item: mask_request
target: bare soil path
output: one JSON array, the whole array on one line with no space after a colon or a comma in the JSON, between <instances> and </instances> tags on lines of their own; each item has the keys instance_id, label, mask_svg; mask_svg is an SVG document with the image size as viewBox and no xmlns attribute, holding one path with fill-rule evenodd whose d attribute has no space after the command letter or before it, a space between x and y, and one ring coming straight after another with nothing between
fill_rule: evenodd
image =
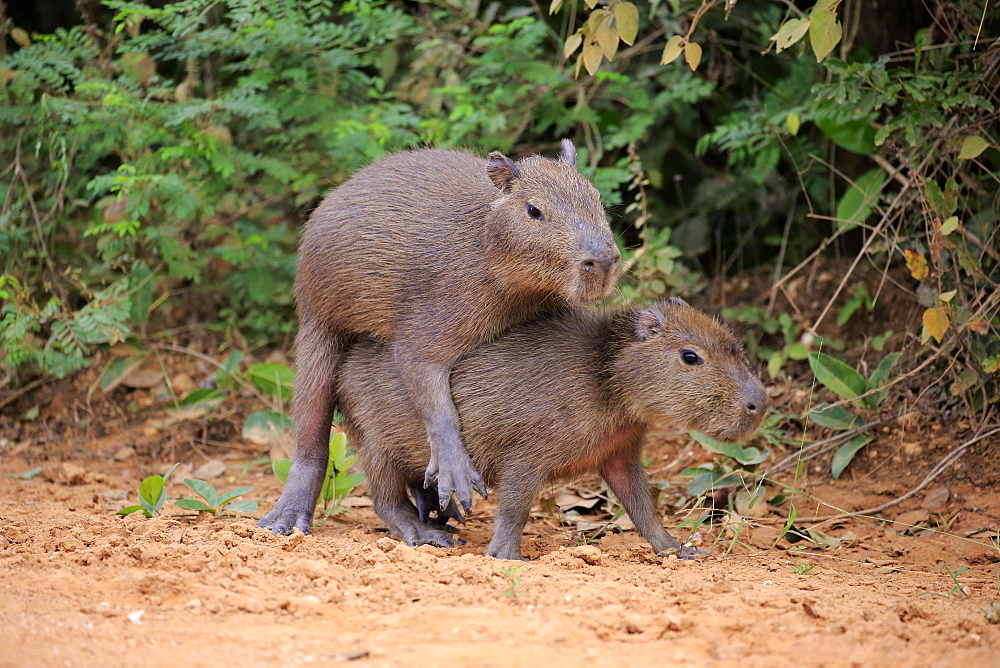
<instances>
[{"instance_id":1,"label":"bare soil path","mask_svg":"<svg viewBox=\"0 0 1000 668\"><path fill-rule=\"evenodd\" d=\"M136 501L135 488L157 466L137 455L120 462L100 454L100 443L89 455L19 454L8 444L0 449L0 474L21 473L41 463L42 473L29 481L0 476L0 666L228 665L303 664L509 666L647 665L660 664L774 666L1000 666L1000 553L994 544L1000 512L1000 491L958 477L896 512L932 516L949 523L948 534L903 535L904 525L848 521L822 527L831 535L848 538L829 550L809 548L793 554L784 540L772 548L780 526L774 518L746 523L736 543L718 526L702 534L703 546L718 557L694 562L655 558L646 543L631 532L610 535L589 546L549 521L532 520L525 542L530 561L513 577L502 571L517 565L484 557L493 506L482 500L462 534L469 543L461 549L412 548L391 539L368 508L355 506L307 536L275 537L246 517L185 515L168 500L166 517L116 516L112 511ZM895 483L878 485L865 474L812 491L855 507L906 490L907 476L878 475ZM228 459L225 476L214 481L221 490L247 483L265 511L281 491L275 478L261 469L241 472L250 453ZM188 491L178 481L167 485L171 496ZM512 596L512 577L521 578Z\"/></svg>"}]
</instances>

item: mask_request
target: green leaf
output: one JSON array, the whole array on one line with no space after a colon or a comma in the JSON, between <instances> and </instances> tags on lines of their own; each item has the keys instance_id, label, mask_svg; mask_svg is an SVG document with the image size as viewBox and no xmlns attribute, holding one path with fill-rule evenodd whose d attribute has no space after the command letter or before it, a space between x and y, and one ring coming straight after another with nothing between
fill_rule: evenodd
<instances>
[{"instance_id":1,"label":"green leaf","mask_svg":"<svg viewBox=\"0 0 1000 668\"><path fill-rule=\"evenodd\" d=\"M820 547L825 548L834 547L841 542L841 538L833 537L825 533L813 528L809 528L805 530L810 540Z\"/></svg>"},{"instance_id":2,"label":"green leaf","mask_svg":"<svg viewBox=\"0 0 1000 668\"><path fill-rule=\"evenodd\" d=\"M862 375L842 361L820 352L811 352L808 357L810 367L819 382L840 396L849 399L853 399L867 391L867 383Z\"/></svg>"},{"instance_id":3,"label":"green leaf","mask_svg":"<svg viewBox=\"0 0 1000 668\"><path fill-rule=\"evenodd\" d=\"M141 326L145 323L152 301L153 283L151 270L143 263L138 261L134 266L128 280L128 290L131 295L130 302L130 318L135 325Z\"/></svg>"},{"instance_id":4,"label":"green leaf","mask_svg":"<svg viewBox=\"0 0 1000 668\"><path fill-rule=\"evenodd\" d=\"M221 388L231 390L239 387L239 381L234 376L238 370L243 357L242 351L236 349L222 362L222 367L217 370L215 374L215 381Z\"/></svg>"},{"instance_id":5,"label":"green leaf","mask_svg":"<svg viewBox=\"0 0 1000 668\"><path fill-rule=\"evenodd\" d=\"M622 2L615 6L614 13L619 36L623 42L629 45L633 45L638 31L638 21L639 15L637 7L632 2Z\"/></svg>"},{"instance_id":6,"label":"green leaf","mask_svg":"<svg viewBox=\"0 0 1000 668\"><path fill-rule=\"evenodd\" d=\"M219 506L219 497L217 492L212 484L199 479L186 479L182 482L198 494L213 508Z\"/></svg>"},{"instance_id":7,"label":"green leaf","mask_svg":"<svg viewBox=\"0 0 1000 668\"><path fill-rule=\"evenodd\" d=\"M800 119L797 113L793 112L789 112L786 117L785 121L789 131L793 136L797 134L800 128Z\"/></svg>"},{"instance_id":8,"label":"green leaf","mask_svg":"<svg viewBox=\"0 0 1000 668\"><path fill-rule=\"evenodd\" d=\"M851 439L848 443L840 447L834 455L831 466L831 474L835 479L839 479L840 475L851 462L858 451L863 447L873 440L873 436L866 434L859 434Z\"/></svg>"},{"instance_id":9,"label":"green leaf","mask_svg":"<svg viewBox=\"0 0 1000 668\"><path fill-rule=\"evenodd\" d=\"M809 20L796 18L797 19L790 19L784 23L776 34L770 38L776 42L776 49L778 53L796 43L804 36L809 29Z\"/></svg>"},{"instance_id":10,"label":"green leaf","mask_svg":"<svg viewBox=\"0 0 1000 668\"><path fill-rule=\"evenodd\" d=\"M225 398L225 394L217 389L207 388L198 388L187 395L179 401L176 407L167 408L166 412L176 419L185 420L198 418L208 413L221 403Z\"/></svg>"},{"instance_id":11,"label":"green leaf","mask_svg":"<svg viewBox=\"0 0 1000 668\"><path fill-rule=\"evenodd\" d=\"M985 149L989 148L988 142L979 135L970 135L965 138L959 153L958 159L973 159L979 156Z\"/></svg>"},{"instance_id":12,"label":"green leaf","mask_svg":"<svg viewBox=\"0 0 1000 668\"><path fill-rule=\"evenodd\" d=\"M43 471L42 466L37 466L33 468L20 474L6 474L7 477L15 479L24 480L30 480L38 475Z\"/></svg>"},{"instance_id":13,"label":"green leaf","mask_svg":"<svg viewBox=\"0 0 1000 668\"><path fill-rule=\"evenodd\" d=\"M864 221L871 212L879 195L887 180L887 175L882 169L876 168L863 173L842 197L837 207L836 214L838 226L849 229Z\"/></svg>"},{"instance_id":14,"label":"green leaf","mask_svg":"<svg viewBox=\"0 0 1000 668\"><path fill-rule=\"evenodd\" d=\"M872 390L886 384L893 369L901 356L902 352L895 352L887 355L881 360L876 368L872 373L868 381L868 391ZM888 389L875 393L865 398L866 404L873 410L877 409L888 393Z\"/></svg>"},{"instance_id":15,"label":"green leaf","mask_svg":"<svg viewBox=\"0 0 1000 668\"><path fill-rule=\"evenodd\" d=\"M130 357L124 357L115 359L106 366L100 378L100 387L102 391L108 392L122 382L127 375L143 361L144 356L134 356Z\"/></svg>"},{"instance_id":16,"label":"green leaf","mask_svg":"<svg viewBox=\"0 0 1000 668\"><path fill-rule=\"evenodd\" d=\"M160 511L158 507L151 503L146 499L140 496L139 501L144 510L144 515L148 518L159 515Z\"/></svg>"},{"instance_id":17,"label":"green leaf","mask_svg":"<svg viewBox=\"0 0 1000 668\"><path fill-rule=\"evenodd\" d=\"M948 218L941 224L940 233L945 236L949 235L957 229L959 224L959 220L957 216L952 216Z\"/></svg>"},{"instance_id":18,"label":"green leaf","mask_svg":"<svg viewBox=\"0 0 1000 668\"><path fill-rule=\"evenodd\" d=\"M365 473L348 473L344 472L337 476L335 481L336 485L336 489L338 496L353 489L365 481L366 477Z\"/></svg>"},{"instance_id":19,"label":"green leaf","mask_svg":"<svg viewBox=\"0 0 1000 668\"><path fill-rule=\"evenodd\" d=\"M145 515L148 512L142 506L138 505L134 505L123 508L116 513L117 515L121 515L123 516L131 514L138 511L143 511ZM148 513L146 516L149 517Z\"/></svg>"},{"instance_id":20,"label":"green leaf","mask_svg":"<svg viewBox=\"0 0 1000 668\"><path fill-rule=\"evenodd\" d=\"M942 219L948 219L955 211L958 204L958 192L957 185L953 181L949 180L943 192L935 180L927 178L924 182L924 193L928 204L938 215Z\"/></svg>"},{"instance_id":21,"label":"green leaf","mask_svg":"<svg viewBox=\"0 0 1000 668\"><path fill-rule=\"evenodd\" d=\"M814 10L811 14L809 25L809 32L810 40L817 62L821 62L833 49L840 42L842 35L842 28L834 12L825 10L818 11Z\"/></svg>"},{"instance_id":22,"label":"green leaf","mask_svg":"<svg viewBox=\"0 0 1000 668\"><path fill-rule=\"evenodd\" d=\"M252 364L247 371L248 380L258 389L269 396L284 401L291 400L295 376L295 372L286 365L277 363Z\"/></svg>"},{"instance_id":23,"label":"green leaf","mask_svg":"<svg viewBox=\"0 0 1000 668\"><path fill-rule=\"evenodd\" d=\"M552 0L550 4L549 11L550 15L558 12L561 8L563 4L564 0Z\"/></svg>"},{"instance_id":24,"label":"green leaf","mask_svg":"<svg viewBox=\"0 0 1000 668\"><path fill-rule=\"evenodd\" d=\"M857 415L843 406L830 406L827 404L821 404L808 413L808 417L817 424L823 427L844 431L852 429L861 426L864 422L861 417Z\"/></svg>"},{"instance_id":25,"label":"green leaf","mask_svg":"<svg viewBox=\"0 0 1000 668\"><path fill-rule=\"evenodd\" d=\"M831 113L820 113L814 118L814 122L829 139L842 148L861 155L871 155L875 149L875 135L876 131L870 120L865 118L842 119ZM830 112L832 108L824 107L823 111Z\"/></svg>"},{"instance_id":26,"label":"green leaf","mask_svg":"<svg viewBox=\"0 0 1000 668\"><path fill-rule=\"evenodd\" d=\"M176 501L175 503L176 507L188 510L193 510L201 512L206 512L215 513L215 507L207 505L200 501L188 498L184 498Z\"/></svg>"},{"instance_id":27,"label":"green leaf","mask_svg":"<svg viewBox=\"0 0 1000 668\"><path fill-rule=\"evenodd\" d=\"M268 446L283 443L285 436L292 428L292 421L290 417L284 414L273 411L256 411L247 417L242 430L242 437L255 444Z\"/></svg>"},{"instance_id":28,"label":"green leaf","mask_svg":"<svg viewBox=\"0 0 1000 668\"><path fill-rule=\"evenodd\" d=\"M742 478L737 474L732 472L728 473L717 471L703 471L688 483L687 488L687 493L692 496L699 496L724 487L741 486L744 484Z\"/></svg>"},{"instance_id":29,"label":"green leaf","mask_svg":"<svg viewBox=\"0 0 1000 668\"><path fill-rule=\"evenodd\" d=\"M272 460L272 470L276 476L283 485L285 484L290 471L291 463L291 459L280 459L278 460Z\"/></svg>"},{"instance_id":30,"label":"green leaf","mask_svg":"<svg viewBox=\"0 0 1000 668\"><path fill-rule=\"evenodd\" d=\"M145 479L140 483L139 490L139 498L145 500L158 510L161 506L163 498L165 494L163 477L159 475L153 475Z\"/></svg>"},{"instance_id":31,"label":"green leaf","mask_svg":"<svg viewBox=\"0 0 1000 668\"><path fill-rule=\"evenodd\" d=\"M746 466L758 464L764 461L769 457L770 453L766 447L762 450L756 447L744 447L736 443L724 442L697 431L693 431L689 433L707 451L727 456Z\"/></svg>"},{"instance_id":32,"label":"green leaf","mask_svg":"<svg viewBox=\"0 0 1000 668\"><path fill-rule=\"evenodd\" d=\"M248 492L252 489L250 486L244 486L229 491L219 496L217 505L220 506Z\"/></svg>"},{"instance_id":33,"label":"green leaf","mask_svg":"<svg viewBox=\"0 0 1000 668\"><path fill-rule=\"evenodd\" d=\"M238 500L240 501L235 501L225 506L224 510L233 512L252 513L257 512L258 508L258 504L254 501L250 500Z\"/></svg>"}]
</instances>

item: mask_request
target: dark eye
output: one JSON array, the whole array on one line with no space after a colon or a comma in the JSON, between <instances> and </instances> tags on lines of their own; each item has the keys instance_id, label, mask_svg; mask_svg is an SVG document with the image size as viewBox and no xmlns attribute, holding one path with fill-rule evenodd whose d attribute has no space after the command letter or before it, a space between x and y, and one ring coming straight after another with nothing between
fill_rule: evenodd
<instances>
[{"instance_id":1,"label":"dark eye","mask_svg":"<svg viewBox=\"0 0 1000 668\"><path fill-rule=\"evenodd\" d=\"M530 203L528 203L526 208L528 215L532 218L540 221L544 220L544 216L542 212L536 207Z\"/></svg>"},{"instance_id":2,"label":"dark eye","mask_svg":"<svg viewBox=\"0 0 1000 668\"><path fill-rule=\"evenodd\" d=\"M680 353L680 357L684 364L691 366L701 365L705 361L697 354L690 350L682 350Z\"/></svg>"}]
</instances>

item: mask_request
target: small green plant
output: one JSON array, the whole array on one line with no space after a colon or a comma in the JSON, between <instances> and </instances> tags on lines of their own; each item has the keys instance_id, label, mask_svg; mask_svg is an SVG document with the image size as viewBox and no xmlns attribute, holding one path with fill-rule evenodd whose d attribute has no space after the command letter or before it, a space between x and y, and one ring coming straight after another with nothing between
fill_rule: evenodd
<instances>
[{"instance_id":1,"label":"small green plant","mask_svg":"<svg viewBox=\"0 0 1000 668\"><path fill-rule=\"evenodd\" d=\"M320 525L332 516L342 512L346 509L340 502L352 494L353 490L365 480L364 472L350 473L349 469L357 463L359 458L351 452L347 445L346 435L341 432L334 434L331 438L326 476L320 495L323 505L324 516L316 523ZM272 461L272 469L283 485L286 483L292 460L282 459Z\"/></svg>"},{"instance_id":2,"label":"small green plant","mask_svg":"<svg viewBox=\"0 0 1000 668\"><path fill-rule=\"evenodd\" d=\"M504 597L513 598L525 595L525 593L519 589L521 581L520 572L527 567L523 565L507 568L501 567L500 570L510 581L510 587L503 592Z\"/></svg>"},{"instance_id":3,"label":"small green plant","mask_svg":"<svg viewBox=\"0 0 1000 668\"><path fill-rule=\"evenodd\" d=\"M954 584L947 594L940 594L932 592L927 592L927 594L944 598L951 598L960 595L961 598L969 599L970 597L967 591L967 585L959 582L958 576L965 572L970 570L969 567L963 567L953 571L949 568L947 564L940 562L935 567L932 572L937 572L942 569L948 574Z\"/></svg>"},{"instance_id":4,"label":"small green plant","mask_svg":"<svg viewBox=\"0 0 1000 668\"><path fill-rule=\"evenodd\" d=\"M43 471L42 466L37 466L33 468L28 470L23 473L19 474L5 474L7 477L20 480L30 480L38 475Z\"/></svg>"},{"instance_id":5,"label":"small green plant","mask_svg":"<svg viewBox=\"0 0 1000 668\"><path fill-rule=\"evenodd\" d=\"M867 380L862 374L838 359L820 352L811 352L808 356L809 363L817 380L827 388L845 399L852 400L853 410L845 406L822 404L812 409L807 417L821 426L839 431L850 431L861 430L835 452L831 466L831 473L834 478L838 478L860 449L873 440L874 436L862 429L866 422L860 411L877 411L888 394L888 389L881 389L887 384L890 374L901 356L900 352L891 353L885 356Z\"/></svg>"},{"instance_id":6,"label":"small green plant","mask_svg":"<svg viewBox=\"0 0 1000 668\"><path fill-rule=\"evenodd\" d=\"M788 313L770 314L766 308L754 306L736 307L722 309L721 316L726 319L758 327L772 340L778 337L778 348L759 344L756 337L748 337L747 355L752 359L757 359L766 363L769 377L776 378L789 360L803 360L809 355L809 349L801 340L803 327L795 322ZM818 338L811 341L810 345L819 345L825 342Z\"/></svg>"},{"instance_id":7,"label":"small green plant","mask_svg":"<svg viewBox=\"0 0 1000 668\"><path fill-rule=\"evenodd\" d=\"M118 515L128 515L140 510L148 518L159 515L166 496L165 484L179 464L175 462L164 476L156 475L145 478L140 484L138 492L140 504L126 507L118 511Z\"/></svg>"},{"instance_id":8,"label":"small green plant","mask_svg":"<svg viewBox=\"0 0 1000 668\"><path fill-rule=\"evenodd\" d=\"M804 561L800 561L790 565L791 570L799 575L804 575L809 572L814 568L816 564L812 562Z\"/></svg>"},{"instance_id":9,"label":"small green plant","mask_svg":"<svg viewBox=\"0 0 1000 668\"><path fill-rule=\"evenodd\" d=\"M204 499L182 498L176 502L176 506L183 509L209 513L217 515L224 511L249 513L256 512L258 508L257 503L251 500L234 500L250 491L252 487L246 486L237 488L220 495L211 483L197 479L186 479L182 482Z\"/></svg>"}]
</instances>

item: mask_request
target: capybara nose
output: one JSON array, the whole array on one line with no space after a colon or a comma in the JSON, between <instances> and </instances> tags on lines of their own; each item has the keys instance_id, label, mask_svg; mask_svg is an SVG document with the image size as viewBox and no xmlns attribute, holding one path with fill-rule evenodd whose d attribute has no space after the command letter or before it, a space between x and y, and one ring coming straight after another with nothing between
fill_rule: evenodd
<instances>
[{"instance_id":1,"label":"capybara nose","mask_svg":"<svg viewBox=\"0 0 1000 668\"><path fill-rule=\"evenodd\" d=\"M581 268L586 273L593 273L599 271L603 273L614 271L621 259L620 253L616 247L613 247L604 253L592 253L581 262Z\"/></svg>"},{"instance_id":2,"label":"capybara nose","mask_svg":"<svg viewBox=\"0 0 1000 668\"><path fill-rule=\"evenodd\" d=\"M744 393L744 408L748 413L757 415L762 414L767 411L767 397L764 388L758 383L754 381L749 388L745 388Z\"/></svg>"}]
</instances>

